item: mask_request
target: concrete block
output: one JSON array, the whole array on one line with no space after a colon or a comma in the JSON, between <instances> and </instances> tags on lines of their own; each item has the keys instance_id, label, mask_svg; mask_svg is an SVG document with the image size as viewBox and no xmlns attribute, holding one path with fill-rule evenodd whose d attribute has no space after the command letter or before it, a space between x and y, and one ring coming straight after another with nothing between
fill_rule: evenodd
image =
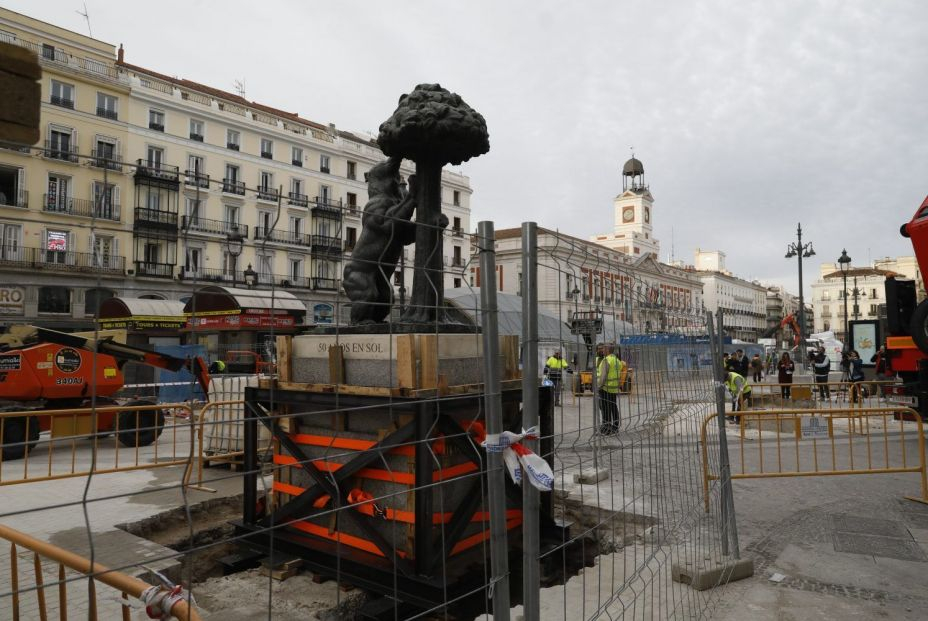
<instances>
[{"instance_id":1,"label":"concrete block","mask_svg":"<svg viewBox=\"0 0 928 621\"><path fill-rule=\"evenodd\" d=\"M573 483L592 485L608 478L609 472L605 469L589 469L573 475Z\"/></svg>"},{"instance_id":2,"label":"concrete block","mask_svg":"<svg viewBox=\"0 0 928 621\"><path fill-rule=\"evenodd\" d=\"M686 561L682 563L673 563L672 568L672 579L676 582L689 585L700 592L720 585L754 576L754 567L753 560L749 558L741 559L710 559L700 563L696 561Z\"/></svg>"}]
</instances>

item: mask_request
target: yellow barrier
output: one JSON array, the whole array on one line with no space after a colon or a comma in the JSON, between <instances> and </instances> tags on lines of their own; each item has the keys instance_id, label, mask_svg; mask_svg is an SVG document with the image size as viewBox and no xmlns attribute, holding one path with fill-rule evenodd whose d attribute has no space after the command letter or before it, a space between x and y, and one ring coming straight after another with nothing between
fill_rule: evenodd
<instances>
[{"instance_id":1,"label":"yellow barrier","mask_svg":"<svg viewBox=\"0 0 928 621\"><path fill-rule=\"evenodd\" d=\"M738 444L740 459L732 459L731 479L895 473L921 473L921 496L905 498L928 504L928 472L926 462L923 422L914 410L904 407L859 408L848 407L814 411L805 409L765 410L747 410L736 413L741 417L742 432ZM701 429L705 505L708 512L710 481L719 479L719 474L710 472L707 438L707 425L719 415L713 412L703 421ZM913 460L907 453L905 442L914 432L918 445L918 465L910 465ZM746 443L743 431L746 421L757 420L758 439ZM842 419L848 420L847 440L836 440L835 422ZM916 431L906 430L906 422L893 416L898 413L909 413L915 416ZM776 446L766 450L769 456L765 462L765 427L768 435L767 442ZM747 451L754 451L756 460L749 462L746 458ZM859 421L865 433L856 433L854 421ZM898 424L898 435L894 432L891 440L888 429ZM803 424L803 419L824 419L824 426L817 420ZM867 467L855 467L855 455L859 464ZM883 459L878 458L882 449ZM790 435L783 439L784 432Z\"/></svg>"},{"instance_id":2,"label":"yellow barrier","mask_svg":"<svg viewBox=\"0 0 928 621\"><path fill-rule=\"evenodd\" d=\"M18 566L19 554L17 546L33 552L34 587L28 587L35 592L40 619L48 619L42 561L46 559L58 565L57 593L60 619L68 619L67 569L92 578L89 588L77 588L82 596L86 593L89 600L86 604L88 619L97 619L99 613L108 618L112 611L98 611L96 588L97 581L123 594L118 605L122 612L122 618L128 620L132 614L127 596L141 600L142 594L153 586L139 579L108 568L78 555L0 524L0 538L10 542L10 584L7 592L11 597L11 618L15 621L20 620L20 575ZM200 617L195 609L190 607L186 599L180 599L171 606L170 613L181 621L199 621ZM162 593L167 590L158 585ZM78 607L84 608L83 601Z\"/></svg>"},{"instance_id":3,"label":"yellow barrier","mask_svg":"<svg viewBox=\"0 0 928 621\"><path fill-rule=\"evenodd\" d=\"M0 486L116 472L186 464L192 461L192 445L188 444L186 452L178 453L178 433L184 429L192 429L193 413L189 404L158 404L154 405L120 406L50 410L29 410L0 412L0 445L5 445L0 453ZM78 457L79 440L92 440L92 458L82 464ZM160 417L143 420L143 415L154 411L169 415L158 434L157 429ZM106 418L112 418L112 424L93 431L92 424ZM35 424L50 431L47 440L42 439ZM16 439L11 441L8 429L17 427ZM4 459L3 455L9 451L22 456ZM63 428L69 429L70 435L60 435ZM42 451L47 451L47 456L37 456ZM126 460L126 451L131 451L131 456ZM63 445L69 450L57 451ZM39 459L42 466L34 466ZM134 412L135 416L124 416ZM191 422L177 422L185 419Z\"/></svg>"}]
</instances>

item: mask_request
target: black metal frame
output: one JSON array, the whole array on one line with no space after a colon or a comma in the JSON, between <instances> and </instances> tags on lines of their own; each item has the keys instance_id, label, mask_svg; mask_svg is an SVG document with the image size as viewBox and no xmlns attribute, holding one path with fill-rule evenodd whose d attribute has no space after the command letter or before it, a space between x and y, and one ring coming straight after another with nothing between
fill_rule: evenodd
<instances>
[{"instance_id":1,"label":"black metal frame","mask_svg":"<svg viewBox=\"0 0 928 621\"><path fill-rule=\"evenodd\" d=\"M247 547L265 553L271 549L299 556L310 569L416 605L431 607L455 595L473 591L483 582L483 573L467 571L467 567L483 560L484 546L474 546L473 551L479 556L463 553L452 558L449 553L461 539L483 496L480 491L484 476L475 477L462 503L453 512L445 531L442 554L437 554L432 500L433 466L429 444L429 431L437 430L464 455L471 455L478 464L485 461L451 415L472 409L474 413L480 412L481 393L446 397L440 405L433 400L408 397L378 397L260 388L245 388L243 520L235 524ZM351 519L383 553L383 557L300 532L284 525L297 517L302 520L332 509L313 509L313 502L322 495L329 495L337 507L348 506L346 481L359 470L380 459L384 451L415 440L415 564L401 557L392 545L371 525L369 516L353 511L338 511L336 519ZM414 414L414 420L386 436L372 448L358 454L334 472L322 473L311 464L312 459L284 432L268 412L270 408L288 407L290 416L368 407L381 404L396 411ZM277 508L272 514L258 518L258 425L260 421L316 484ZM513 505L521 505L521 490L508 481L507 494ZM503 391L503 403L521 402L521 389ZM541 397L542 420L550 422L550 400ZM510 420L508 427L517 428L521 420ZM550 512L550 501L544 508Z\"/></svg>"}]
</instances>

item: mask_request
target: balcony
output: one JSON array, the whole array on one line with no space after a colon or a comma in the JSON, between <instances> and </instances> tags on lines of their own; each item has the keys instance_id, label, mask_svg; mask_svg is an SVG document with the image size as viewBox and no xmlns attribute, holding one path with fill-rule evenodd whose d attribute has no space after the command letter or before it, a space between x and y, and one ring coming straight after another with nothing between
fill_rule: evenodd
<instances>
[{"instance_id":1,"label":"balcony","mask_svg":"<svg viewBox=\"0 0 928 621\"><path fill-rule=\"evenodd\" d=\"M314 197L313 202L312 211L314 215L334 219L341 219L342 213L341 200L336 200L324 197Z\"/></svg>"},{"instance_id":2,"label":"balcony","mask_svg":"<svg viewBox=\"0 0 928 621\"><path fill-rule=\"evenodd\" d=\"M293 192L289 192L288 197L288 204L297 206L302 207L308 207L309 199L307 195L302 194Z\"/></svg>"},{"instance_id":3,"label":"balcony","mask_svg":"<svg viewBox=\"0 0 928 621\"><path fill-rule=\"evenodd\" d=\"M224 236L230 232L233 226L238 226L239 233L247 238L249 226L233 222L212 220L198 217L182 216L181 221L181 231L197 232Z\"/></svg>"},{"instance_id":4,"label":"balcony","mask_svg":"<svg viewBox=\"0 0 928 621\"><path fill-rule=\"evenodd\" d=\"M93 149L91 164L94 167L118 172L122 172L123 166L121 155L115 153L111 150L101 150Z\"/></svg>"},{"instance_id":5,"label":"balcony","mask_svg":"<svg viewBox=\"0 0 928 621\"><path fill-rule=\"evenodd\" d=\"M234 272L221 268L206 268L188 269L182 266L179 271L178 276L178 280L185 280L189 281L196 280L200 282L218 282L233 284L245 283L243 271L239 269Z\"/></svg>"},{"instance_id":6,"label":"balcony","mask_svg":"<svg viewBox=\"0 0 928 621\"><path fill-rule=\"evenodd\" d=\"M338 289L339 283L337 279L332 278L312 277L312 289L319 290L337 291Z\"/></svg>"},{"instance_id":7,"label":"balcony","mask_svg":"<svg viewBox=\"0 0 928 621\"><path fill-rule=\"evenodd\" d=\"M209 189L209 175L201 173L197 174L195 170L189 170L185 170L185 185Z\"/></svg>"},{"instance_id":8,"label":"balcony","mask_svg":"<svg viewBox=\"0 0 928 621\"><path fill-rule=\"evenodd\" d=\"M279 231L259 226L255 228L254 240L259 241L264 240L266 236L268 241L278 243L307 247L311 246L312 236L297 232Z\"/></svg>"},{"instance_id":9,"label":"balcony","mask_svg":"<svg viewBox=\"0 0 928 621\"><path fill-rule=\"evenodd\" d=\"M274 188L266 187L258 187L256 191L256 196L258 200L273 202L277 202L279 197L279 193L278 189Z\"/></svg>"},{"instance_id":10,"label":"balcony","mask_svg":"<svg viewBox=\"0 0 928 621\"><path fill-rule=\"evenodd\" d=\"M45 142L44 157L51 159L74 163L78 163L78 153L77 146L59 142L46 140Z\"/></svg>"},{"instance_id":11,"label":"balcony","mask_svg":"<svg viewBox=\"0 0 928 621\"><path fill-rule=\"evenodd\" d=\"M240 150L240 145L236 143L228 142L227 143L227 148L231 150L238 151Z\"/></svg>"},{"instance_id":12,"label":"balcony","mask_svg":"<svg viewBox=\"0 0 928 621\"><path fill-rule=\"evenodd\" d=\"M0 207L5 207L28 208L28 191L21 190L10 196L5 195L4 193L0 193Z\"/></svg>"},{"instance_id":13,"label":"balcony","mask_svg":"<svg viewBox=\"0 0 928 621\"><path fill-rule=\"evenodd\" d=\"M173 279L174 274L175 264L157 263L141 261L135 261L135 271L137 276L145 276L152 277Z\"/></svg>"},{"instance_id":14,"label":"balcony","mask_svg":"<svg viewBox=\"0 0 928 621\"><path fill-rule=\"evenodd\" d=\"M135 175L136 179L147 179L166 182L172 186L179 187L179 167L162 163L142 159L138 159Z\"/></svg>"},{"instance_id":15,"label":"balcony","mask_svg":"<svg viewBox=\"0 0 928 621\"><path fill-rule=\"evenodd\" d=\"M337 237L321 235L311 235L311 251L314 253L330 255L340 255L343 251L343 246L341 240Z\"/></svg>"},{"instance_id":16,"label":"balcony","mask_svg":"<svg viewBox=\"0 0 928 621\"><path fill-rule=\"evenodd\" d=\"M330 172L330 168L326 166L321 166L320 168L320 172L327 174L331 173Z\"/></svg>"},{"instance_id":17,"label":"balcony","mask_svg":"<svg viewBox=\"0 0 928 621\"><path fill-rule=\"evenodd\" d=\"M70 109L74 109L74 99L63 98L59 96L52 95L50 98L50 103L57 106L66 108Z\"/></svg>"},{"instance_id":18,"label":"balcony","mask_svg":"<svg viewBox=\"0 0 928 621\"><path fill-rule=\"evenodd\" d=\"M451 260L451 266L461 268L465 266L465 261L463 257L452 257Z\"/></svg>"},{"instance_id":19,"label":"balcony","mask_svg":"<svg viewBox=\"0 0 928 621\"><path fill-rule=\"evenodd\" d=\"M136 207L134 213L134 228L148 227L149 228L162 229L176 232L178 220L178 213L139 207Z\"/></svg>"},{"instance_id":20,"label":"balcony","mask_svg":"<svg viewBox=\"0 0 928 621\"><path fill-rule=\"evenodd\" d=\"M163 123L161 123L149 122L149 126L148 124L149 129L151 129L155 131L164 132L165 127L164 127Z\"/></svg>"},{"instance_id":21,"label":"balcony","mask_svg":"<svg viewBox=\"0 0 928 621\"><path fill-rule=\"evenodd\" d=\"M459 227L456 227L452 228L451 233L453 237L463 237L464 233L463 228Z\"/></svg>"},{"instance_id":22,"label":"balcony","mask_svg":"<svg viewBox=\"0 0 928 621\"><path fill-rule=\"evenodd\" d=\"M292 159L292 165L300 167L304 166L302 160L298 159Z\"/></svg>"},{"instance_id":23,"label":"balcony","mask_svg":"<svg viewBox=\"0 0 928 621\"><path fill-rule=\"evenodd\" d=\"M271 152L267 151L260 151L260 156L265 159L273 159L273 155Z\"/></svg>"},{"instance_id":24,"label":"balcony","mask_svg":"<svg viewBox=\"0 0 928 621\"><path fill-rule=\"evenodd\" d=\"M42 208L44 212L83 217L103 219L117 222L121 220L121 212L120 205L112 202L104 204L95 200L79 199L68 197L50 197L45 193L43 197Z\"/></svg>"},{"instance_id":25,"label":"balcony","mask_svg":"<svg viewBox=\"0 0 928 621\"><path fill-rule=\"evenodd\" d=\"M201 134L191 132L188 137L192 140L200 142L204 142L204 136Z\"/></svg>"},{"instance_id":26,"label":"balcony","mask_svg":"<svg viewBox=\"0 0 928 621\"><path fill-rule=\"evenodd\" d=\"M244 196L245 192L245 186L244 182L232 179L224 178L223 181L222 192L228 194L240 196Z\"/></svg>"},{"instance_id":27,"label":"balcony","mask_svg":"<svg viewBox=\"0 0 928 621\"><path fill-rule=\"evenodd\" d=\"M125 274L125 258L121 256L66 251L46 250L38 248L27 248L20 246L5 245L0 247L0 266L7 268L20 268L34 270L62 272L81 272L120 275Z\"/></svg>"},{"instance_id":28,"label":"balcony","mask_svg":"<svg viewBox=\"0 0 928 621\"><path fill-rule=\"evenodd\" d=\"M98 106L96 109L96 116L112 120L118 120L118 115L117 111L102 107Z\"/></svg>"}]
</instances>

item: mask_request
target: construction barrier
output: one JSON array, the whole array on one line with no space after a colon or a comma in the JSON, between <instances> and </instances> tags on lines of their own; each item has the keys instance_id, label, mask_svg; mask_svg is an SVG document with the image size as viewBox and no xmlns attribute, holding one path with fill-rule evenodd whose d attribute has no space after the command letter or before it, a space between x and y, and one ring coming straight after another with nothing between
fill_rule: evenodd
<instances>
[{"instance_id":1,"label":"construction barrier","mask_svg":"<svg viewBox=\"0 0 928 621\"><path fill-rule=\"evenodd\" d=\"M911 500L928 503L928 474L926 462L923 422L911 408L901 407L864 408L846 407L814 411L806 409L748 410L730 414L740 416L741 431L737 445L733 447L731 479L903 473L908 472L921 474L921 496L906 496ZM701 427L705 508L709 511L709 490L711 481L720 479L720 474L712 471L706 442L708 425L719 415L715 412L706 417ZM906 440L917 440L916 454L906 448ZM757 438L746 438L745 429L757 429ZM903 413L915 415L912 423L902 420Z\"/></svg>"},{"instance_id":2,"label":"construction barrier","mask_svg":"<svg viewBox=\"0 0 928 621\"><path fill-rule=\"evenodd\" d=\"M3 589L11 596L12 621L20 621L22 599L32 591L36 597L37 610L42 620L49 618L49 609L53 614L57 607L59 619L67 619L69 610L68 582L81 581L73 591L76 595L73 607L76 613L89 619L112 619L120 610L122 619L129 620L132 613L129 597L136 599L171 618L181 621L199 621L200 617L181 591L175 594L164 586L150 584L142 580L111 569L49 543L36 539L9 527L0 524L0 538L10 543L9 552L10 565L9 572L10 584ZM31 551L33 574L30 581L27 569L21 577L18 564L21 558L20 548ZM45 585L45 563L57 565L57 580L51 584ZM98 598L97 582L104 586ZM83 581L88 577L92 578L89 587ZM57 598L48 594L49 590L57 593Z\"/></svg>"},{"instance_id":3,"label":"construction barrier","mask_svg":"<svg viewBox=\"0 0 928 621\"><path fill-rule=\"evenodd\" d=\"M179 465L191 462L194 449L193 412L189 404L173 404L121 406L49 410L0 411L0 486L116 472ZM80 451L89 445L92 451Z\"/></svg>"}]
</instances>

